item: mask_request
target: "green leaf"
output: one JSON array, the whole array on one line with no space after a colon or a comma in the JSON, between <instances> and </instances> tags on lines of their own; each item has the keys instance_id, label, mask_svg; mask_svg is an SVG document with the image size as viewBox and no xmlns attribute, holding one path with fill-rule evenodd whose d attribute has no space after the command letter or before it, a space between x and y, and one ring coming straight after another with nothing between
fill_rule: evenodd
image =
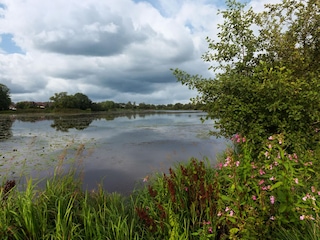
<instances>
[{"instance_id":1,"label":"green leaf","mask_svg":"<svg viewBox=\"0 0 320 240\"><path fill-rule=\"evenodd\" d=\"M279 208L279 212L282 213L286 211L287 207L287 205L285 204L281 204Z\"/></svg>"},{"instance_id":2,"label":"green leaf","mask_svg":"<svg viewBox=\"0 0 320 240\"><path fill-rule=\"evenodd\" d=\"M233 183L230 188L231 192L233 193L235 189L235 184Z\"/></svg>"},{"instance_id":3,"label":"green leaf","mask_svg":"<svg viewBox=\"0 0 320 240\"><path fill-rule=\"evenodd\" d=\"M239 232L239 229L237 228L232 228L231 230L230 228L230 233L235 234Z\"/></svg>"},{"instance_id":4,"label":"green leaf","mask_svg":"<svg viewBox=\"0 0 320 240\"><path fill-rule=\"evenodd\" d=\"M236 187L239 192L243 192L243 189L240 184L236 184L238 185Z\"/></svg>"},{"instance_id":5,"label":"green leaf","mask_svg":"<svg viewBox=\"0 0 320 240\"><path fill-rule=\"evenodd\" d=\"M229 197L225 195L222 195L220 196L223 201L228 201L229 202L233 201L232 198Z\"/></svg>"},{"instance_id":6,"label":"green leaf","mask_svg":"<svg viewBox=\"0 0 320 240\"><path fill-rule=\"evenodd\" d=\"M231 217L227 219L233 223L236 223L236 219L232 217Z\"/></svg>"},{"instance_id":7,"label":"green leaf","mask_svg":"<svg viewBox=\"0 0 320 240\"><path fill-rule=\"evenodd\" d=\"M284 183L280 181L271 186L270 191L271 191L279 187Z\"/></svg>"}]
</instances>

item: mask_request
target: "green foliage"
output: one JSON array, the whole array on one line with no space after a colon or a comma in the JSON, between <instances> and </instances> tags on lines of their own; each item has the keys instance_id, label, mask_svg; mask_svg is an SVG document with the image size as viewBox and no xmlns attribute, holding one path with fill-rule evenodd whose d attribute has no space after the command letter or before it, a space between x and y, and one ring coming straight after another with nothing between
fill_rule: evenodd
<instances>
[{"instance_id":1,"label":"green foliage","mask_svg":"<svg viewBox=\"0 0 320 240\"><path fill-rule=\"evenodd\" d=\"M287 227L286 229L282 227L276 230L278 232L274 235L278 238L276 239L287 240L316 240L320 239L320 224L318 220L317 221L311 220L307 220L305 228L302 232L301 229L294 227Z\"/></svg>"},{"instance_id":2,"label":"green foliage","mask_svg":"<svg viewBox=\"0 0 320 240\"><path fill-rule=\"evenodd\" d=\"M8 110L11 103L10 92L8 87L3 84L0 83L0 110Z\"/></svg>"},{"instance_id":3,"label":"green foliage","mask_svg":"<svg viewBox=\"0 0 320 240\"><path fill-rule=\"evenodd\" d=\"M106 111L111 110L116 108L116 106L115 102L111 101L106 101L98 103L99 107L99 110L102 111Z\"/></svg>"},{"instance_id":4,"label":"green foliage","mask_svg":"<svg viewBox=\"0 0 320 240\"><path fill-rule=\"evenodd\" d=\"M44 190L40 190L36 188L36 184L29 180L27 185L25 191L19 191L15 187L8 190L6 187L0 191L0 233L1 239L15 239L19 240L32 239L120 239L126 240L131 239L138 239L138 233L137 218L132 207L134 201L130 198L126 199L118 194L109 194L105 192L100 187L98 191L88 192L82 192L80 182L75 179L73 174L69 174L65 176L57 175L52 179L48 180Z\"/></svg>"},{"instance_id":5,"label":"green foliage","mask_svg":"<svg viewBox=\"0 0 320 240\"><path fill-rule=\"evenodd\" d=\"M85 110L89 108L91 108L92 101L84 94L82 93L75 93L77 94L73 95L73 100L76 108L83 110Z\"/></svg>"},{"instance_id":6,"label":"green foliage","mask_svg":"<svg viewBox=\"0 0 320 240\"><path fill-rule=\"evenodd\" d=\"M225 160L219 164L219 173L218 182L222 186L218 203L219 207L219 218L217 224L220 229L224 229L224 235L239 239L260 239L261 236L271 236L264 239L274 239L275 236L269 234L280 229L294 228L303 232L310 226L307 226L307 220L315 221L319 224L319 214L320 206L318 202L320 193L319 176L319 151L288 152L289 148L282 134L269 137L265 149L261 151L257 158L253 155L247 142L243 143L239 143L236 151L229 150L226 154ZM235 140L242 142L241 138L238 135Z\"/></svg>"},{"instance_id":7,"label":"green foliage","mask_svg":"<svg viewBox=\"0 0 320 240\"><path fill-rule=\"evenodd\" d=\"M37 108L37 106L35 102L27 101L20 101L22 102L17 102L16 105L17 108L20 109L26 109Z\"/></svg>"},{"instance_id":8,"label":"green foliage","mask_svg":"<svg viewBox=\"0 0 320 240\"><path fill-rule=\"evenodd\" d=\"M319 1L284 1L280 4L268 5L263 13L255 13L251 8L247 9L245 5L231 0L227 1L228 10L220 12L225 20L223 24L219 25L218 41L207 38L209 45L209 51L203 55L203 60L214 63L210 68L215 71L215 79L206 79L198 75L191 75L176 68L173 73L181 83L198 90L199 94L193 101L205 104L203 109L208 112L208 118L215 119L215 127L219 130L217 134L226 137L230 137L237 133L248 137L252 145L259 149L264 139L273 134L284 133L293 148L305 147L314 148L319 140L320 98L320 67L317 63L319 59L319 10Z\"/></svg>"},{"instance_id":9,"label":"green foliage","mask_svg":"<svg viewBox=\"0 0 320 240\"><path fill-rule=\"evenodd\" d=\"M86 95L81 93L77 93L74 95L68 95L67 92L62 92L58 93L54 93L56 94L49 99L54 102L53 103L54 108L60 109L67 108L74 108L84 110L91 108L92 102Z\"/></svg>"}]
</instances>

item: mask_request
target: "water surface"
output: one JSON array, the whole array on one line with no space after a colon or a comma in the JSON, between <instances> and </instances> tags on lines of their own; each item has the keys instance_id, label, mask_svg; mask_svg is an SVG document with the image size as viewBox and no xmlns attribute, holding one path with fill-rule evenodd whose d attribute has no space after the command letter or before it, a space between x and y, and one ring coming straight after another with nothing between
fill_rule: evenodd
<instances>
[{"instance_id":1,"label":"water surface","mask_svg":"<svg viewBox=\"0 0 320 240\"><path fill-rule=\"evenodd\" d=\"M9 117L0 116L1 125L0 138L0 173L2 177L18 179L22 177L44 178L52 175L55 169L63 163L63 168L66 169L73 165L80 169L85 189L94 189L100 182L107 191L115 191L123 193L128 193L146 176L156 172L167 172L168 168L179 162L184 162L193 157L201 159L207 157L213 164L216 159L216 155L224 149L226 145L225 139L217 139L209 134L213 124L211 121L201 122L200 117L206 115L201 112L164 112L128 114L72 115L45 115L27 116L13 115Z\"/></svg>"}]
</instances>

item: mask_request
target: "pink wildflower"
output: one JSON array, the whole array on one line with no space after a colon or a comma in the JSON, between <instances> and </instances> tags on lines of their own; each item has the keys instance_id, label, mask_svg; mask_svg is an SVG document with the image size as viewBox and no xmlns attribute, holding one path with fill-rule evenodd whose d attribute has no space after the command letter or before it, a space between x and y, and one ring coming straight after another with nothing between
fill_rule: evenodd
<instances>
[{"instance_id":1,"label":"pink wildflower","mask_svg":"<svg viewBox=\"0 0 320 240\"><path fill-rule=\"evenodd\" d=\"M253 169L256 169L257 168L254 163L253 161L251 164L251 165Z\"/></svg>"},{"instance_id":2,"label":"pink wildflower","mask_svg":"<svg viewBox=\"0 0 320 240\"><path fill-rule=\"evenodd\" d=\"M235 134L231 139L232 141L236 141L234 142L240 143L240 135L239 134Z\"/></svg>"},{"instance_id":3,"label":"pink wildflower","mask_svg":"<svg viewBox=\"0 0 320 240\"><path fill-rule=\"evenodd\" d=\"M305 215L301 215L300 218L300 220L304 220L305 219Z\"/></svg>"},{"instance_id":4,"label":"pink wildflower","mask_svg":"<svg viewBox=\"0 0 320 240\"><path fill-rule=\"evenodd\" d=\"M229 211L231 209L228 207L226 207L225 212Z\"/></svg>"},{"instance_id":5,"label":"pink wildflower","mask_svg":"<svg viewBox=\"0 0 320 240\"><path fill-rule=\"evenodd\" d=\"M208 231L211 235L213 232L213 231L212 227L209 227Z\"/></svg>"},{"instance_id":6,"label":"pink wildflower","mask_svg":"<svg viewBox=\"0 0 320 240\"><path fill-rule=\"evenodd\" d=\"M253 194L252 198L255 202L257 199L258 198L254 195Z\"/></svg>"},{"instance_id":7,"label":"pink wildflower","mask_svg":"<svg viewBox=\"0 0 320 240\"><path fill-rule=\"evenodd\" d=\"M222 166L226 167L229 166L231 161L231 157L229 156L224 160L226 161L224 165Z\"/></svg>"},{"instance_id":8,"label":"pink wildflower","mask_svg":"<svg viewBox=\"0 0 320 240\"><path fill-rule=\"evenodd\" d=\"M315 190L315 187L313 186L311 186L311 190L314 194Z\"/></svg>"},{"instance_id":9,"label":"pink wildflower","mask_svg":"<svg viewBox=\"0 0 320 240\"><path fill-rule=\"evenodd\" d=\"M219 218L222 214L220 210L217 214L218 217L219 215Z\"/></svg>"},{"instance_id":10,"label":"pink wildflower","mask_svg":"<svg viewBox=\"0 0 320 240\"><path fill-rule=\"evenodd\" d=\"M273 176L269 179L272 181L276 180L277 179Z\"/></svg>"},{"instance_id":11,"label":"pink wildflower","mask_svg":"<svg viewBox=\"0 0 320 240\"><path fill-rule=\"evenodd\" d=\"M316 200L314 196L312 196L308 193L302 198L304 202L305 201L308 199L310 199L314 201Z\"/></svg>"},{"instance_id":12,"label":"pink wildflower","mask_svg":"<svg viewBox=\"0 0 320 240\"><path fill-rule=\"evenodd\" d=\"M233 210L230 211L230 216L233 216L234 214Z\"/></svg>"},{"instance_id":13,"label":"pink wildflower","mask_svg":"<svg viewBox=\"0 0 320 240\"><path fill-rule=\"evenodd\" d=\"M273 140L273 136L269 136L268 139L269 140Z\"/></svg>"},{"instance_id":14,"label":"pink wildflower","mask_svg":"<svg viewBox=\"0 0 320 240\"><path fill-rule=\"evenodd\" d=\"M299 182L298 178L295 178L294 180L296 184L299 184Z\"/></svg>"},{"instance_id":15,"label":"pink wildflower","mask_svg":"<svg viewBox=\"0 0 320 240\"><path fill-rule=\"evenodd\" d=\"M240 161L236 161L236 163L235 163L237 167L240 165Z\"/></svg>"},{"instance_id":16,"label":"pink wildflower","mask_svg":"<svg viewBox=\"0 0 320 240\"><path fill-rule=\"evenodd\" d=\"M242 139L243 144L245 141L246 143L246 138L244 136Z\"/></svg>"},{"instance_id":17,"label":"pink wildflower","mask_svg":"<svg viewBox=\"0 0 320 240\"><path fill-rule=\"evenodd\" d=\"M260 175L262 175L266 174L264 170L260 169L259 172Z\"/></svg>"},{"instance_id":18,"label":"pink wildflower","mask_svg":"<svg viewBox=\"0 0 320 240\"><path fill-rule=\"evenodd\" d=\"M273 216L271 216L270 219L270 220L274 221L272 220L275 220L275 217Z\"/></svg>"},{"instance_id":19,"label":"pink wildflower","mask_svg":"<svg viewBox=\"0 0 320 240\"><path fill-rule=\"evenodd\" d=\"M270 196L270 200L271 204L274 204L275 202L275 197L274 196Z\"/></svg>"},{"instance_id":20,"label":"pink wildflower","mask_svg":"<svg viewBox=\"0 0 320 240\"><path fill-rule=\"evenodd\" d=\"M264 182L263 178L262 180L259 181L258 185L262 185Z\"/></svg>"}]
</instances>

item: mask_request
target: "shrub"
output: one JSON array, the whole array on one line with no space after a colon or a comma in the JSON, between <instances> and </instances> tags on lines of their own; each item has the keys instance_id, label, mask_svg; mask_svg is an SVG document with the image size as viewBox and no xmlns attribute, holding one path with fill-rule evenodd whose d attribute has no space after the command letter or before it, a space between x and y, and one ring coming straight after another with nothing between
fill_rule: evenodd
<instances>
[{"instance_id":1,"label":"shrub","mask_svg":"<svg viewBox=\"0 0 320 240\"><path fill-rule=\"evenodd\" d=\"M304 231L306 226L305 220L314 220L318 221L319 205L316 199L320 198L318 152L306 151L298 153L291 152L287 152L287 145L283 135L276 135L271 137L265 142L266 146L258 157L252 156L248 143L238 143L237 151L233 150L227 151L224 161L219 163L219 168L218 181L220 185L220 196L218 204L218 218L217 227L225 230L224 235L232 238L257 239L263 236L268 236L272 239L271 233L281 227L294 227Z\"/></svg>"}]
</instances>

